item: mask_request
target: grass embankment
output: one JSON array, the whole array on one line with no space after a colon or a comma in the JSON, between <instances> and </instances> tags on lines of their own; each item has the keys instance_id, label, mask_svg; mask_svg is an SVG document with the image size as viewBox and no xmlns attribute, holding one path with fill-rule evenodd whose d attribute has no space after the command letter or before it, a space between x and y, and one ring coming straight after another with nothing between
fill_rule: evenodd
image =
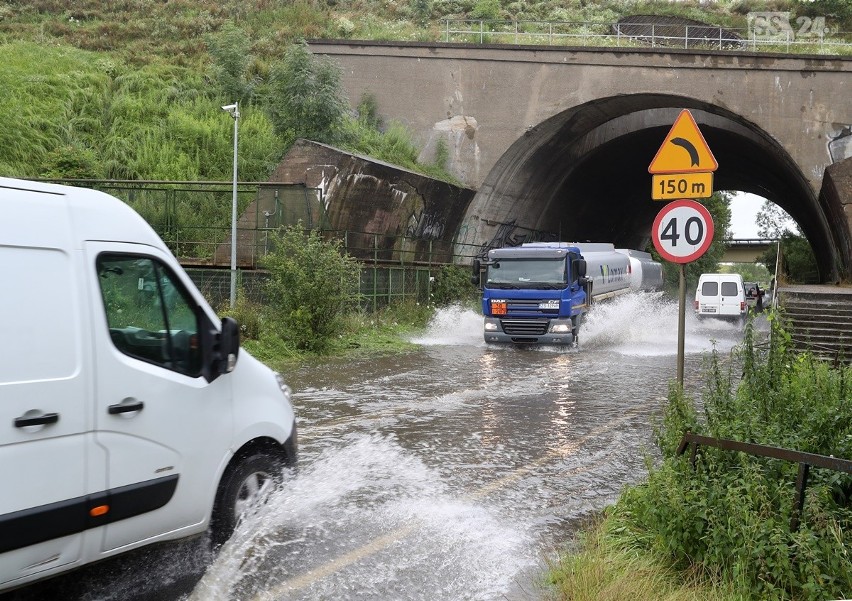
<instances>
[{"instance_id":1,"label":"grass embankment","mask_svg":"<svg viewBox=\"0 0 852 601\"><path fill-rule=\"evenodd\" d=\"M361 0L270 2L263 0L229 1L213 3L191 0L175 2L82 0L71 4L58 0L33 0L0 5L0 59L4 67L0 77L5 96L5 127L0 136L0 173L7 176L229 181L231 164L232 123L218 107L240 100L240 177L245 181L263 181L300 131L277 131L269 117L282 109L277 68L293 41L308 38L441 41L444 37L443 18L584 23L611 23L627 15L648 14L680 16L728 27L747 29L749 12L789 11L791 23L810 23L812 17L825 17L828 28L852 28L852 6L844 0L739 0L734 2L590 0L578 3L498 0L412 0L397 2ZM418 162L419 149L403 126L380 122L381 107L375 107L369 124L354 119L345 123L345 148L444 179L450 176L442 167L447 149L438 152L433 165ZM346 109L358 106L364 99L350 98Z\"/></svg>"},{"instance_id":2,"label":"grass embankment","mask_svg":"<svg viewBox=\"0 0 852 601\"><path fill-rule=\"evenodd\" d=\"M257 328L251 336L243 340L244 347L254 356L273 367L306 361L323 356L354 356L406 352L419 347L410 340L426 328L436 309L407 302L388 307L376 313L352 312L342 318L339 334L329 340L328 347L321 353L299 349L281 336L272 316L262 308L244 309L255 311Z\"/></svg>"},{"instance_id":3,"label":"grass embankment","mask_svg":"<svg viewBox=\"0 0 852 601\"><path fill-rule=\"evenodd\" d=\"M724 366L715 352L709 363L699 411L696 402L673 388L657 438L663 462L650 468L647 483L628 488L616 504L608 509L604 524L587 537L583 552L565 558L550 576L562 600L604 599L632 601L643 599L804 600L819 601L852 597L852 475L825 469L811 469L801 524L795 531L791 527L798 464L711 448L702 448L693 469L687 456L677 456L675 451L684 431L825 455L852 459L852 366L832 366L807 355L795 355L788 348L789 339L773 317L771 344L758 348L750 325L736 359ZM590 587L598 592L596 596L578 592Z\"/></svg>"}]
</instances>

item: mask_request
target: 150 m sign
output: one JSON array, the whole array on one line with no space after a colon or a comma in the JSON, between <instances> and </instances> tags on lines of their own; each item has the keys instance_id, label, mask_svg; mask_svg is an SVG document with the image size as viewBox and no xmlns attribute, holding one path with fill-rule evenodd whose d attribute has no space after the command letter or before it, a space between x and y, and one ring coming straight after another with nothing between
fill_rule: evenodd
<instances>
[{"instance_id":1,"label":"150 m sign","mask_svg":"<svg viewBox=\"0 0 852 601\"><path fill-rule=\"evenodd\" d=\"M652 229L652 237L656 249L665 260L676 263L688 263L701 257L707 250L712 242L714 231L712 218L708 210L701 204L692 200L681 199L668 204L660 211L655 219Z\"/></svg>"},{"instance_id":2,"label":"150 m sign","mask_svg":"<svg viewBox=\"0 0 852 601\"><path fill-rule=\"evenodd\" d=\"M713 173L708 172L704 173L693 173L652 175L652 200L671 200L681 198L705 198L711 196L713 191Z\"/></svg>"}]
</instances>

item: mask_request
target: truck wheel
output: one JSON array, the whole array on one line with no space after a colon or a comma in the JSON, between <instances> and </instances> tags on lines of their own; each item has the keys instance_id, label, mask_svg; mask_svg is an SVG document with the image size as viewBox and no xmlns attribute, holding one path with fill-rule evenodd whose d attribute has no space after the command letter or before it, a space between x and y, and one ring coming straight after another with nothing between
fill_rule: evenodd
<instances>
[{"instance_id":1,"label":"truck wheel","mask_svg":"<svg viewBox=\"0 0 852 601\"><path fill-rule=\"evenodd\" d=\"M226 470L218 489L211 522L211 538L214 549L224 544L233 533L245 511L271 492L283 479L283 462L272 454L258 453L246 457Z\"/></svg>"}]
</instances>

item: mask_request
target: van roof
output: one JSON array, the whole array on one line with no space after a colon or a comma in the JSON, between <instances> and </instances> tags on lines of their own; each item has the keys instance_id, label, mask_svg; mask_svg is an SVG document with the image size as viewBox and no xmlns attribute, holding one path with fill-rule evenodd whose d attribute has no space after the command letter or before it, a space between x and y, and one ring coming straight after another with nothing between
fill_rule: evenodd
<instances>
[{"instance_id":1,"label":"van roof","mask_svg":"<svg viewBox=\"0 0 852 601\"><path fill-rule=\"evenodd\" d=\"M153 229L138 213L125 203L109 194L86 188L25 180L0 177L0 208L8 202L23 204L34 197L27 193L38 193L38 206L34 210L55 206L56 211L51 215L44 215L43 220L57 219L65 211L71 231L71 245L81 248L84 241L91 240L126 242L144 244L170 252Z\"/></svg>"}]
</instances>

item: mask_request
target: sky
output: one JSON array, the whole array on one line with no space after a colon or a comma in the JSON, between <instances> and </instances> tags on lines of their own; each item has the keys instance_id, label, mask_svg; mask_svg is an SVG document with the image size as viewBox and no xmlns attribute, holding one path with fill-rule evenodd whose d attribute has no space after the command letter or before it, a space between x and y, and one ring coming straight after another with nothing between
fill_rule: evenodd
<instances>
[{"instance_id":1,"label":"sky","mask_svg":"<svg viewBox=\"0 0 852 601\"><path fill-rule=\"evenodd\" d=\"M739 239L758 238L758 227L755 222L755 218L765 199L752 194L740 192L736 192L731 203L732 218L731 223L732 238Z\"/></svg>"}]
</instances>

